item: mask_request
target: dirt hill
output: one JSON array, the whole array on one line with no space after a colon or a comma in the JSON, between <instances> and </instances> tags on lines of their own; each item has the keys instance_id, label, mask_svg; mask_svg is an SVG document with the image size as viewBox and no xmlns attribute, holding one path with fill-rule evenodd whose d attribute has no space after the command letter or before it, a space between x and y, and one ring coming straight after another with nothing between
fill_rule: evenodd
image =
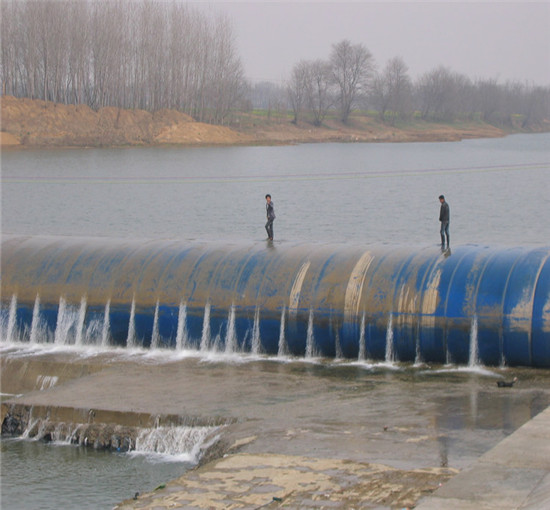
<instances>
[{"instance_id":1,"label":"dirt hill","mask_svg":"<svg viewBox=\"0 0 550 510\"><path fill-rule=\"evenodd\" d=\"M237 127L218 126L197 122L187 115L173 110L162 110L152 113L142 110L126 110L114 107L101 108L97 112L85 105L67 105L9 96L1 96L1 124L0 141L2 147L95 147L161 145L236 145L283 144L317 142L383 142L416 141L448 141L469 138L496 137L504 136L505 132L487 124L473 122L468 124L444 125L416 122L404 129L386 125L366 116L352 117L350 123L345 125L336 120L329 120L321 127L316 128L306 122L297 126L285 118L273 120L260 115L242 114Z\"/></svg>"}]
</instances>

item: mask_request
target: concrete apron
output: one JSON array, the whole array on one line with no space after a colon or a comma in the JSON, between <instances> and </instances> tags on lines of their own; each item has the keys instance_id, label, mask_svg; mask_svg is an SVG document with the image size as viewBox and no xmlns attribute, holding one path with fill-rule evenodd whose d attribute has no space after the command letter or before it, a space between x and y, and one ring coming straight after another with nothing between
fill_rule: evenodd
<instances>
[{"instance_id":1,"label":"concrete apron","mask_svg":"<svg viewBox=\"0 0 550 510\"><path fill-rule=\"evenodd\" d=\"M229 454L187 473L183 476L157 488L152 492L125 501L115 508L122 510L131 509L184 508L189 509L229 509L286 508L395 508L413 507L421 496L432 491L446 481L456 471L451 469L429 468L405 471L378 464L361 463L345 460L270 454Z\"/></svg>"},{"instance_id":2,"label":"concrete apron","mask_svg":"<svg viewBox=\"0 0 550 510\"><path fill-rule=\"evenodd\" d=\"M299 456L231 454L192 471L148 494L139 495L116 506L118 510L174 508L200 509L313 508L416 508L420 510L469 510L542 509L550 506L550 406L485 454L471 467L453 477L450 469L423 469L404 471L381 465L333 459L318 459Z\"/></svg>"},{"instance_id":3,"label":"concrete apron","mask_svg":"<svg viewBox=\"0 0 550 510\"><path fill-rule=\"evenodd\" d=\"M115 423L121 426L149 426L153 418L175 423L224 424L223 440L206 455L199 467L149 493L121 503L120 508L276 508L396 508L413 507L419 502L424 510L439 508L469 509L545 508L550 500L550 408L542 412L480 458L478 462L446 483L458 470L429 466L418 469L399 469L376 462L371 445L368 456L374 463L363 462L365 451L357 451L353 433L342 433L333 438L309 432L302 434L300 441L289 441L289 433L300 435L301 422L288 415L295 408L297 415L311 409L311 399L335 390L312 378L296 378L289 372L282 379L275 373L230 367L235 373L231 380L221 377L228 367L191 367L186 364L158 366L122 364L110 366L100 359L80 367L59 355L42 357L39 364L26 359L2 360L2 389L25 394L2 403L2 420L8 411L33 409L33 418L43 414L53 421L89 423ZM282 396L305 391L309 397L292 406L266 406L276 386ZM382 431L381 422L374 426L381 431L376 440L388 448L397 437L398 423L392 424L394 430ZM60 376L57 385L47 389L31 388L44 374ZM404 440L393 445L399 455L404 455L408 447L421 448L423 443ZM331 403L340 413L345 412L344 399L336 398ZM261 403L249 409L246 403L252 401ZM439 488L434 496L420 499ZM292 426L281 427L287 420Z\"/></svg>"},{"instance_id":4,"label":"concrete apron","mask_svg":"<svg viewBox=\"0 0 550 510\"><path fill-rule=\"evenodd\" d=\"M24 359L2 359L2 389L21 395L2 402L2 423L7 415L13 417L23 430L28 424L32 413L32 419L42 418L54 427L56 423L86 424L81 433L89 446L119 450L132 446L138 428L159 425L223 425L222 439L206 453L198 467L177 480L167 481L164 487L121 504L120 508L251 508L284 505L288 508L327 507L350 508L367 505L379 508L412 507L421 496L434 490L456 473L456 469L426 466L416 469L399 469L377 462L362 462L362 452L354 453L353 436L337 435L337 439L325 438L326 449L316 452L317 441L294 440L290 433L300 434L300 429L290 426L283 438L273 422L291 420L286 406L282 416L271 415L263 422L250 409L245 419L246 401L268 398L277 379L263 371L245 381L240 375L232 379L235 386L232 391L226 380L221 397L215 370L203 375L203 370L195 370L192 378L179 366L109 366L99 359L78 365L58 354L31 361ZM289 374L283 381L291 390L309 384L306 380L294 380ZM55 386L42 389L44 375L59 377ZM231 409L217 415L222 402L228 399L234 404ZM392 432L378 427L381 435L391 441ZM338 451L341 458L329 457ZM197 383L203 391L196 392Z\"/></svg>"}]
</instances>

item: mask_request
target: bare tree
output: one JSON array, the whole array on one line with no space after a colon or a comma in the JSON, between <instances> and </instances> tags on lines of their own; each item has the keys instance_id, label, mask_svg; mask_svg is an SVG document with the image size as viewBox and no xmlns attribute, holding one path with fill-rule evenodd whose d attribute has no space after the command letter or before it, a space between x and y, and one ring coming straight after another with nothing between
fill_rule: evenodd
<instances>
[{"instance_id":1,"label":"bare tree","mask_svg":"<svg viewBox=\"0 0 550 510\"><path fill-rule=\"evenodd\" d=\"M210 100L210 121L220 124L224 123L232 107L240 102L243 96L245 80L242 65L237 53L233 34L228 19L222 15L216 21L215 39L212 46L213 50L212 61L210 68L209 86Z\"/></svg>"},{"instance_id":2,"label":"bare tree","mask_svg":"<svg viewBox=\"0 0 550 510\"><path fill-rule=\"evenodd\" d=\"M550 116L550 87L545 87L536 86L531 88L526 94L523 127L526 128L531 128L542 125L543 121Z\"/></svg>"},{"instance_id":3,"label":"bare tree","mask_svg":"<svg viewBox=\"0 0 550 510\"><path fill-rule=\"evenodd\" d=\"M396 117L405 117L410 113L412 106L412 84L408 74L408 68L401 57L396 57L387 62L383 73L376 75L373 81L371 94L372 100L378 110L381 120L388 120L387 112L390 112L389 119L392 124Z\"/></svg>"},{"instance_id":4,"label":"bare tree","mask_svg":"<svg viewBox=\"0 0 550 510\"><path fill-rule=\"evenodd\" d=\"M307 75L307 103L313 116L313 124L317 126L321 126L329 110L334 105L334 96L332 92L331 81L331 66L327 61L317 60L309 63L309 69Z\"/></svg>"},{"instance_id":5,"label":"bare tree","mask_svg":"<svg viewBox=\"0 0 550 510\"><path fill-rule=\"evenodd\" d=\"M289 101L288 99L289 89L288 91L289 85L283 86L267 81L262 81L249 87L248 97L251 107L263 109L268 111L268 115L273 110L282 111L287 109Z\"/></svg>"},{"instance_id":6,"label":"bare tree","mask_svg":"<svg viewBox=\"0 0 550 510\"><path fill-rule=\"evenodd\" d=\"M345 40L333 45L330 60L333 80L339 86L339 104L341 112L341 118L342 122L346 123L353 108L358 95L362 91L366 90L369 78L370 78L374 68L374 63L372 55L364 45L360 44L352 45L349 40Z\"/></svg>"},{"instance_id":7,"label":"bare tree","mask_svg":"<svg viewBox=\"0 0 550 510\"><path fill-rule=\"evenodd\" d=\"M204 120L223 123L231 109L241 102L246 83L229 21L221 17L210 19L202 12L179 2L167 3L161 0L112 0L108 2L57 0L2 0L2 44L0 74L3 93L67 103L85 103L94 108L109 106L140 108L154 111L166 107L179 108Z\"/></svg>"},{"instance_id":8,"label":"bare tree","mask_svg":"<svg viewBox=\"0 0 550 510\"><path fill-rule=\"evenodd\" d=\"M440 66L423 75L417 83L416 88L417 98L423 119L428 119L446 121L453 121L461 112L462 103L459 91L466 85L462 75L453 73L448 69L442 66Z\"/></svg>"},{"instance_id":9,"label":"bare tree","mask_svg":"<svg viewBox=\"0 0 550 510\"><path fill-rule=\"evenodd\" d=\"M287 86L287 91L290 104L294 115L292 123L296 124L298 123L306 102L307 86L309 63L303 59L293 67L291 74L291 78Z\"/></svg>"},{"instance_id":10,"label":"bare tree","mask_svg":"<svg viewBox=\"0 0 550 510\"><path fill-rule=\"evenodd\" d=\"M19 59L18 50L18 38L17 21L18 17L16 13L17 3L5 0L0 5L1 10L0 23L0 31L1 51L0 72L2 80L2 85L1 89L3 95L13 95L17 94L18 83L17 68L17 63Z\"/></svg>"},{"instance_id":11,"label":"bare tree","mask_svg":"<svg viewBox=\"0 0 550 510\"><path fill-rule=\"evenodd\" d=\"M496 79L490 79L486 80L479 80L475 86L477 94L477 102L478 110L481 114L482 118L485 122L491 122L500 123L502 119L501 115L503 110L502 107L502 89L498 84Z\"/></svg>"}]
</instances>

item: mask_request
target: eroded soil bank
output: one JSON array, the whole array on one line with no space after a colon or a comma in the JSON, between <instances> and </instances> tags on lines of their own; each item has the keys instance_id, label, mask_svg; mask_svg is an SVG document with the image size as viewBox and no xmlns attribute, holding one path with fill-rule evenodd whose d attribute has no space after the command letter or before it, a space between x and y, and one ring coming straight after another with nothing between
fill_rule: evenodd
<instances>
[{"instance_id":1,"label":"eroded soil bank","mask_svg":"<svg viewBox=\"0 0 550 510\"><path fill-rule=\"evenodd\" d=\"M100 147L135 146L257 145L286 144L324 142L404 142L455 141L463 139L497 137L506 136L506 132L491 125L480 122L465 122L449 124L426 123L419 121L400 127L388 125L368 116L352 116L348 124L343 124L337 120L329 119L320 128L304 122L294 125L289 118L264 117L258 114L244 114L232 127L218 126L197 122L187 115L173 110L162 110L152 113L142 110L126 110L110 106L96 111L85 105L69 105L9 96L1 96L1 125L0 140L2 148Z\"/></svg>"}]
</instances>

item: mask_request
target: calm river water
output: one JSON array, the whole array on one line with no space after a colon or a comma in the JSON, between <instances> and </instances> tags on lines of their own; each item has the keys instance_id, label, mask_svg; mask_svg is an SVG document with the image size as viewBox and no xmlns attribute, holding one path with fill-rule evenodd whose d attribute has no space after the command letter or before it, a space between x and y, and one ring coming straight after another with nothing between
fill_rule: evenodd
<instances>
[{"instance_id":1,"label":"calm river water","mask_svg":"<svg viewBox=\"0 0 550 510\"><path fill-rule=\"evenodd\" d=\"M384 144L317 144L277 147L82 149L61 150L5 150L2 155L2 232L12 234L165 238L262 242L265 238L265 193L271 193L276 209L275 242L298 241L364 244L375 243L434 245L439 243L439 195L444 193L451 208L451 238L454 245L467 243L513 245L550 244L550 133L448 143ZM311 418L318 424L319 444L327 444L325 455L332 455L330 435L339 435L338 419L352 436L355 450L371 440L371 453L363 459L396 465L464 467L550 403L550 376L544 371L528 370L521 374L521 392L494 394L495 377L510 376L506 369L476 368L470 371L421 367L348 366L329 362L313 368L286 360L279 369L281 379L291 374L304 382L304 388L316 386L315 381L328 381L343 400L360 398L363 405L349 407L349 414L327 417L327 403L322 394L308 393L310 419L303 418L292 406L292 396L279 396L285 412L294 412L305 430ZM137 491L149 490L188 469L189 463L89 451L70 446L2 439L2 508L108 508ZM392 447L392 441L373 440L373 432L387 423L398 425L413 437L421 437L437 422L437 441L421 444L406 439ZM1 356L41 356L40 352L1 342ZM216 360L228 369L223 375L230 386L234 360ZM164 356L141 360L142 353L132 363L168 363ZM241 401L242 411L260 419L264 408L250 409ZM267 370L264 360L245 363L256 372ZM196 370L210 370L201 360L185 359ZM282 418L273 427L273 438L285 424ZM75 353L79 360L94 353Z\"/></svg>"},{"instance_id":2,"label":"calm river water","mask_svg":"<svg viewBox=\"0 0 550 510\"><path fill-rule=\"evenodd\" d=\"M277 147L87 149L35 151L4 151L2 158L2 231L19 234L38 234L260 241L265 238L265 193L272 195L276 210L275 239L281 241L379 243L427 245L439 242L439 195L444 193L451 208L451 232L453 244L469 243L522 245L547 243L550 239L550 133L445 143L371 144L311 144Z\"/></svg>"}]
</instances>

